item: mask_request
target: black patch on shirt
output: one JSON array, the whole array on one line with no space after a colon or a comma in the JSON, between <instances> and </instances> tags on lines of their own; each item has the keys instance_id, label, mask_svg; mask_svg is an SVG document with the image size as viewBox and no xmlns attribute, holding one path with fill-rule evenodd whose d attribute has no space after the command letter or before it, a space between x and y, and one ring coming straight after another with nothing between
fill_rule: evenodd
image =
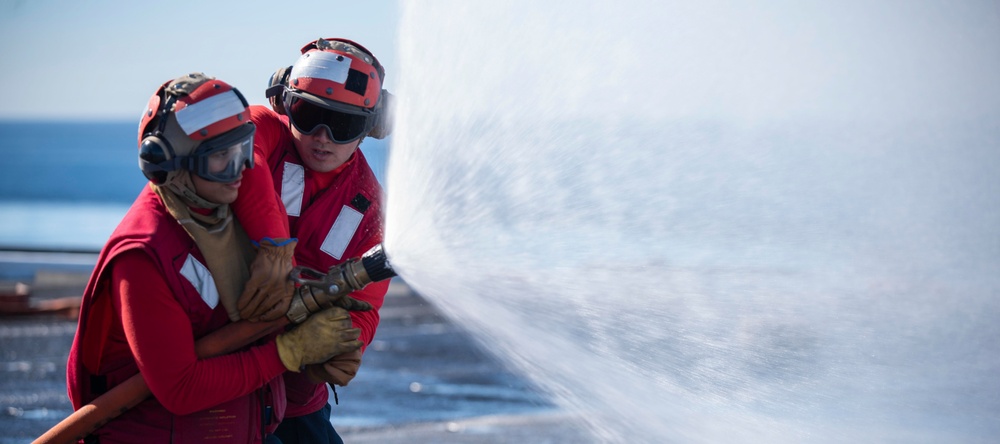
<instances>
[{"instance_id":1,"label":"black patch on shirt","mask_svg":"<svg viewBox=\"0 0 1000 444\"><path fill-rule=\"evenodd\" d=\"M371 203L369 199L359 193L351 200L351 205L360 212L363 213L368 209Z\"/></svg>"},{"instance_id":2,"label":"black patch on shirt","mask_svg":"<svg viewBox=\"0 0 1000 444\"><path fill-rule=\"evenodd\" d=\"M369 79L368 75L358 70L350 69L345 84L345 89L356 93L364 97L367 88L367 84Z\"/></svg>"}]
</instances>

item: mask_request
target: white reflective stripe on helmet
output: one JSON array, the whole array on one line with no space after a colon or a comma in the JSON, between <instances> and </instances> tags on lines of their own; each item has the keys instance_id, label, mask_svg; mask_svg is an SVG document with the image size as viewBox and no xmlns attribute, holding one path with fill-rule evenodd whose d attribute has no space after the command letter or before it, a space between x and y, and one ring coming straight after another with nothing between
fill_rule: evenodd
<instances>
[{"instance_id":1,"label":"white reflective stripe on helmet","mask_svg":"<svg viewBox=\"0 0 1000 444\"><path fill-rule=\"evenodd\" d=\"M189 136L199 130L217 122L241 113L247 110L243 102L234 90L230 90L189 105L175 112L175 117L182 130Z\"/></svg>"},{"instance_id":2,"label":"white reflective stripe on helmet","mask_svg":"<svg viewBox=\"0 0 1000 444\"><path fill-rule=\"evenodd\" d=\"M319 51L314 51L301 56L300 58L292 68L290 79L302 77L309 78L324 79L332 81L337 83L344 84L347 80L352 59L344 55Z\"/></svg>"}]
</instances>

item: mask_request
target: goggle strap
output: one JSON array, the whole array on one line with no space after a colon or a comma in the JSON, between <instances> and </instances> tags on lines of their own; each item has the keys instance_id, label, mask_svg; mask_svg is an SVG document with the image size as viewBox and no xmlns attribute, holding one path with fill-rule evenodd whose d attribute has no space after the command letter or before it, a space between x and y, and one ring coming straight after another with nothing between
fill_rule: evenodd
<instances>
[{"instance_id":1,"label":"goggle strap","mask_svg":"<svg viewBox=\"0 0 1000 444\"><path fill-rule=\"evenodd\" d=\"M151 162L140 157L140 162L145 166L141 169L154 173L159 172L171 172L179 170L184 162L183 157L177 157L159 162Z\"/></svg>"}]
</instances>

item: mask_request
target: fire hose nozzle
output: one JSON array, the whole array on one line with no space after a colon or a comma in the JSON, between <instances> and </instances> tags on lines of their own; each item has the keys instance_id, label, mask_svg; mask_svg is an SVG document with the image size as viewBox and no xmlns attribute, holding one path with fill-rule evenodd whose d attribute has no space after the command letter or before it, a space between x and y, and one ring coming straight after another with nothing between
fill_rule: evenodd
<instances>
[{"instance_id":1,"label":"fire hose nozzle","mask_svg":"<svg viewBox=\"0 0 1000 444\"><path fill-rule=\"evenodd\" d=\"M366 302L351 297L350 293L360 290L371 283L381 281L396 276L387 259L382 245L378 244L367 252L360 258L355 258L330 268L325 274L307 267L299 266L292 270L290 278L299 285L299 289L293 297L286 316L291 322L297 324L303 322L309 315L333 306L339 306L350 311L364 311L371 310L372 306Z\"/></svg>"}]
</instances>

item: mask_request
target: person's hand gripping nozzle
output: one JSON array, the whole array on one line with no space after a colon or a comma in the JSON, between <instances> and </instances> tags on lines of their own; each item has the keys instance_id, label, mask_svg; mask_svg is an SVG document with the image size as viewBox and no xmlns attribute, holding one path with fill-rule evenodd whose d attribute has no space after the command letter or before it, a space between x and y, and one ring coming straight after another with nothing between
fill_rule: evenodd
<instances>
[{"instance_id":1,"label":"person's hand gripping nozzle","mask_svg":"<svg viewBox=\"0 0 1000 444\"><path fill-rule=\"evenodd\" d=\"M318 312L325 308L336 306L351 311L367 311L373 308L369 303L351 297L350 293L360 290L371 283L381 281L396 276L386 257L383 247L380 243L360 257L330 268L325 274L309 268L300 266L293 268L291 278L299 287L285 316L293 323L298 324L303 322L310 314Z\"/></svg>"}]
</instances>

